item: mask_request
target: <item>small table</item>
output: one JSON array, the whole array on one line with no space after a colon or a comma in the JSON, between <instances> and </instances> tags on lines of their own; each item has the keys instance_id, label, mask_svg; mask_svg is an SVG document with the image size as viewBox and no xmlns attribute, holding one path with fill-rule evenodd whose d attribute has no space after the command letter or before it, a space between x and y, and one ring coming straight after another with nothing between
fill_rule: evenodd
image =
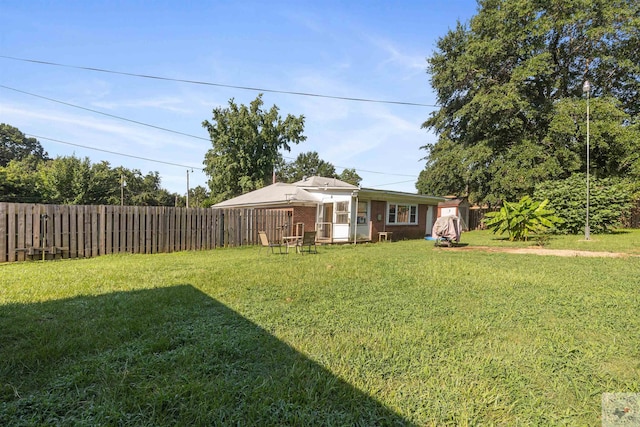
<instances>
[{"instance_id":1,"label":"small table","mask_svg":"<svg viewBox=\"0 0 640 427\"><path fill-rule=\"evenodd\" d=\"M302 236L283 236L282 239L283 243L286 247L286 251L288 254L288 250L291 246L295 247L299 244L298 243L302 238Z\"/></svg>"},{"instance_id":2,"label":"small table","mask_svg":"<svg viewBox=\"0 0 640 427\"><path fill-rule=\"evenodd\" d=\"M384 237L384 241L392 240L391 239L393 232L389 232L383 231L385 232L378 232L378 240L379 242L383 240Z\"/></svg>"}]
</instances>

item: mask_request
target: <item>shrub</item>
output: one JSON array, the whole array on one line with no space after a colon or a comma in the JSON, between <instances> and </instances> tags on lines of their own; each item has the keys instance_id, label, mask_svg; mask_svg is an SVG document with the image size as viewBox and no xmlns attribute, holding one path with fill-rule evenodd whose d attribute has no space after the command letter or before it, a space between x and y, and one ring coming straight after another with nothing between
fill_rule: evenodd
<instances>
[{"instance_id":1,"label":"shrub","mask_svg":"<svg viewBox=\"0 0 640 427\"><path fill-rule=\"evenodd\" d=\"M590 178L589 224L591 232L596 233L610 232L621 225L622 220L630 212L633 198L632 193L633 183L615 178L606 178L602 179ZM579 234L584 232L586 216L586 174L574 174L565 180L545 181L535 187L534 197L540 199L544 198L550 200L564 222L557 227L559 232L567 234Z\"/></svg>"},{"instance_id":2,"label":"shrub","mask_svg":"<svg viewBox=\"0 0 640 427\"><path fill-rule=\"evenodd\" d=\"M525 196L518 202L504 202L502 207L499 211L487 213L484 220L485 224L494 234L498 233L503 234L506 232L509 236L509 240L528 240L529 234L541 234L558 224L564 221L555 215L555 210L546 207L550 203L547 199L541 202L534 201L529 196Z\"/></svg>"}]
</instances>

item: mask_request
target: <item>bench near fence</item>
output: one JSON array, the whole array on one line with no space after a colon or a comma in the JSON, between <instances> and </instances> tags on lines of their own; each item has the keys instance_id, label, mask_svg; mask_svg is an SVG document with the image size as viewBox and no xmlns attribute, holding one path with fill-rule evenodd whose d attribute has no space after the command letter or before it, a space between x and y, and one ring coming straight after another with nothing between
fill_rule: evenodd
<instances>
[{"instance_id":1,"label":"bench near fence","mask_svg":"<svg viewBox=\"0 0 640 427\"><path fill-rule=\"evenodd\" d=\"M186 208L164 207L114 206L109 205L89 206L26 204L0 202L0 263L38 259L85 258L117 253L142 253L147 254L194 250L205 250L225 246L236 246L258 244L258 230L266 230L277 239L281 237L283 227L291 218L289 210Z\"/></svg>"}]
</instances>

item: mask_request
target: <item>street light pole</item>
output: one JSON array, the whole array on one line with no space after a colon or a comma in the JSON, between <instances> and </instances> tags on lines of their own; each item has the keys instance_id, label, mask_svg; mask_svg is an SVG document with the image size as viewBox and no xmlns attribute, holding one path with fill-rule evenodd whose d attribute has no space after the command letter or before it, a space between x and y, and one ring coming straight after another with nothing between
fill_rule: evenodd
<instances>
[{"instance_id":1,"label":"street light pole","mask_svg":"<svg viewBox=\"0 0 640 427\"><path fill-rule=\"evenodd\" d=\"M187 178L186 182L187 184L186 201L186 208L189 208L189 169L187 169Z\"/></svg>"},{"instance_id":2,"label":"street light pole","mask_svg":"<svg viewBox=\"0 0 640 427\"><path fill-rule=\"evenodd\" d=\"M124 174L121 174L121 206L124 206L124 188L126 184Z\"/></svg>"},{"instance_id":3,"label":"street light pole","mask_svg":"<svg viewBox=\"0 0 640 427\"><path fill-rule=\"evenodd\" d=\"M590 240L589 214L590 194L590 125L590 117L589 102L591 86L589 81L585 80L583 87L583 92L585 92L587 97L587 101L586 110L587 114L586 125L586 187L586 212L585 235L585 240Z\"/></svg>"}]
</instances>

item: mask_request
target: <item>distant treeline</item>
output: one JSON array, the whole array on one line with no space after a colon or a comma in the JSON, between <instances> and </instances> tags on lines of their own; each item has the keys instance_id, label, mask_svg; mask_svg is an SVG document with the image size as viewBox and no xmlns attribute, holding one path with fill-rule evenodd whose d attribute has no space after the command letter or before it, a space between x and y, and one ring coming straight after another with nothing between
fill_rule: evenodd
<instances>
[{"instance_id":1,"label":"distant treeline","mask_svg":"<svg viewBox=\"0 0 640 427\"><path fill-rule=\"evenodd\" d=\"M161 179L158 172L148 172L145 176L139 169L128 169L122 166L112 167L107 160L92 164L88 158L81 159L75 156L67 156L50 159L36 138L28 138L16 128L6 124L0 124L0 201L9 202L76 205L115 205L156 206L185 206L187 197L166 190L161 187ZM190 190L189 197L189 207L208 207L209 192L200 186Z\"/></svg>"}]
</instances>

